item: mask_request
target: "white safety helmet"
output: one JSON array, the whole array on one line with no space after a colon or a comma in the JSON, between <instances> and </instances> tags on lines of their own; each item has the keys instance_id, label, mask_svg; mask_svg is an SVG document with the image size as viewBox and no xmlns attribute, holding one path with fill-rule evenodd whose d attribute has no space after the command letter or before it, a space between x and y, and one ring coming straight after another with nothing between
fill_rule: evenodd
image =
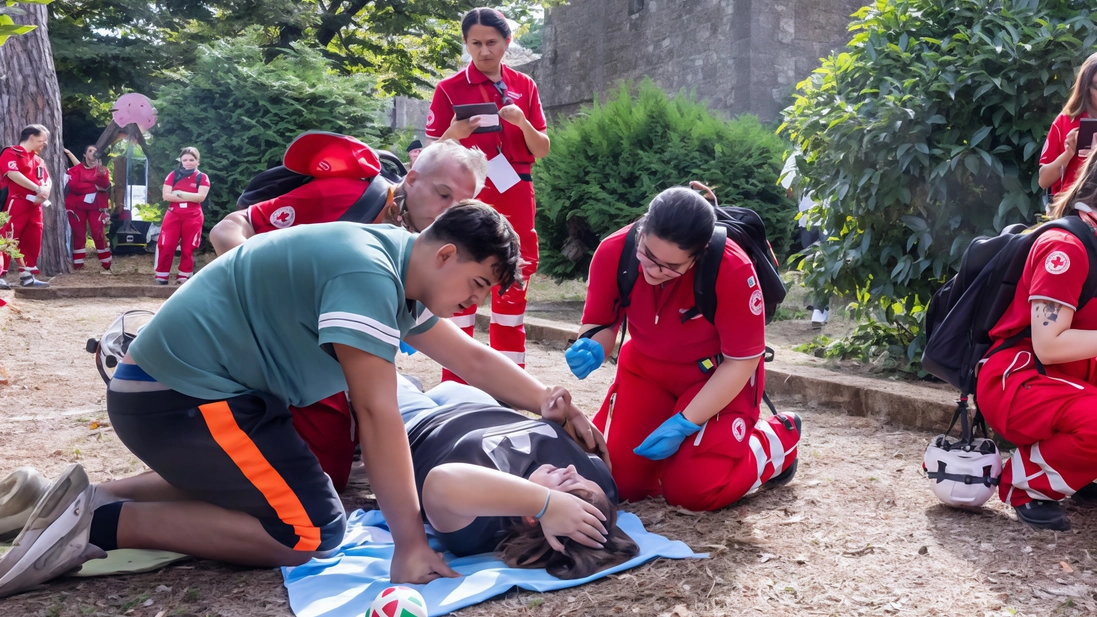
<instances>
[{"instance_id":1,"label":"white safety helmet","mask_svg":"<svg viewBox=\"0 0 1097 617\"><path fill-rule=\"evenodd\" d=\"M966 441L943 434L936 437L931 441L924 456L923 469L932 483L931 487L935 495L946 505L963 508L979 508L995 493L1002 470L1002 460L996 444L989 438L976 438Z\"/></svg>"},{"instance_id":2,"label":"white safety helmet","mask_svg":"<svg viewBox=\"0 0 1097 617\"><path fill-rule=\"evenodd\" d=\"M102 378L109 384L114 369L127 352L130 345L142 328L151 320L154 315L151 311L143 310L131 310L124 313L115 320L100 339L91 338L87 341L86 350L96 355L96 365Z\"/></svg>"}]
</instances>

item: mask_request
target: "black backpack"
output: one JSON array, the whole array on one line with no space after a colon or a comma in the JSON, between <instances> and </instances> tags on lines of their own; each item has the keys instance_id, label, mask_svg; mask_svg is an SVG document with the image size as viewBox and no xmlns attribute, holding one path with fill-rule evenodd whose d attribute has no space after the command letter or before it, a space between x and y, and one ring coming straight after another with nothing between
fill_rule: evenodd
<instances>
[{"instance_id":1,"label":"black backpack","mask_svg":"<svg viewBox=\"0 0 1097 617\"><path fill-rule=\"evenodd\" d=\"M185 176L179 175L173 170L172 175L171 189L174 190L177 184L190 175ZM201 182L206 175L198 171L195 179L196 191L201 187Z\"/></svg>"},{"instance_id":2,"label":"black backpack","mask_svg":"<svg viewBox=\"0 0 1097 617\"><path fill-rule=\"evenodd\" d=\"M771 321L778 305L783 301L786 295L786 289L777 269L777 262L767 237L764 223L758 214L746 207L715 207L716 225L705 254L698 265L694 280L695 307L681 317L683 324L699 314L713 324L716 310L716 283L727 239L729 238L743 249L754 265L759 284L763 294L766 324ZM627 235L618 266L617 281L620 298L620 309L630 305L630 295L639 276L639 261L636 255L638 231L635 224Z\"/></svg>"},{"instance_id":3,"label":"black backpack","mask_svg":"<svg viewBox=\"0 0 1097 617\"><path fill-rule=\"evenodd\" d=\"M1002 342L991 352L993 344L989 332L998 322L1013 300L1031 249L1038 238L1047 231L1055 229L1067 231L1080 239L1086 248L1089 261L1089 273L1079 300L1078 311L1097 293L1097 236L1092 228L1077 216L1072 215L1042 224L1030 230L1023 225L1012 225L995 237L982 236L973 240L963 254L958 273L933 295L927 308L925 323L927 341L922 360L923 368L931 374L947 382L961 391L960 404L966 407L967 397L976 390L976 367L987 355L1010 347L1031 335L1030 327ZM1042 366L1037 360L1037 368L1042 371Z\"/></svg>"}]
</instances>

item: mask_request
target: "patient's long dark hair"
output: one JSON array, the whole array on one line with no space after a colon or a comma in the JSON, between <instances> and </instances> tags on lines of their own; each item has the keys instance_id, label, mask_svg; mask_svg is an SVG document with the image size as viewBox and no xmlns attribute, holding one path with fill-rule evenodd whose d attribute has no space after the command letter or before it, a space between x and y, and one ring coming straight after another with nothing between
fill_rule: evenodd
<instances>
[{"instance_id":1,"label":"patient's long dark hair","mask_svg":"<svg viewBox=\"0 0 1097 617\"><path fill-rule=\"evenodd\" d=\"M580 579L625 562L638 554L639 549L635 542L617 526L617 513L615 507L603 493L595 493L583 488L578 488L569 492L598 508L606 518L605 526L609 533L603 549L591 548L565 538L559 538L565 549L564 553L557 552L549 544L540 525L529 526L524 519L514 524L495 550L495 555L509 566L517 568L545 568L549 574L561 579Z\"/></svg>"}]
</instances>

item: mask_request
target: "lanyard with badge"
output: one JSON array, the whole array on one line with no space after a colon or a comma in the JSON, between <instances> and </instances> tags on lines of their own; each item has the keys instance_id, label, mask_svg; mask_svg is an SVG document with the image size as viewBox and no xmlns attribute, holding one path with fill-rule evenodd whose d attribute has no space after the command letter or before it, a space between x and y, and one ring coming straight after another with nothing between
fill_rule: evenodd
<instances>
[{"instance_id":1,"label":"lanyard with badge","mask_svg":"<svg viewBox=\"0 0 1097 617\"><path fill-rule=\"evenodd\" d=\"M499 192L502 194L522 180L502 152L502 148L504 132L500 130L496 156L488 160L488 177ZM507 94L506 84L502 81L492 83L501 98L503 106L513 104ZM485 102L494 102L482 84L479 84L480 89Z\"/></svg>"}]
</instances>

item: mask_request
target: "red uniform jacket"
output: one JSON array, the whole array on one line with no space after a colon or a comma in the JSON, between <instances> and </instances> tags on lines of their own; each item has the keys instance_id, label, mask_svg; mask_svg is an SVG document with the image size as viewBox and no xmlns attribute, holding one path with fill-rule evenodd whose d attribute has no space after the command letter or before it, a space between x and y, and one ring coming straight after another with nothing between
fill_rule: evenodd
<instances>
[{"instance_id":1,"label":"red uniform jacket","mask_svg":"<svg viewBox=\"0 0 1097 617\"><path fill-rule=\"evenodd\" d=\"M71 210L100 210L109 208L108 191L110 184L110 173L106 167L98 167L88 168L82 163L69 168L67 172L68 180L65 199L66 209ZM85 197L90 194L94 196L90 202Z\"/></svg>"}]
</instances>

